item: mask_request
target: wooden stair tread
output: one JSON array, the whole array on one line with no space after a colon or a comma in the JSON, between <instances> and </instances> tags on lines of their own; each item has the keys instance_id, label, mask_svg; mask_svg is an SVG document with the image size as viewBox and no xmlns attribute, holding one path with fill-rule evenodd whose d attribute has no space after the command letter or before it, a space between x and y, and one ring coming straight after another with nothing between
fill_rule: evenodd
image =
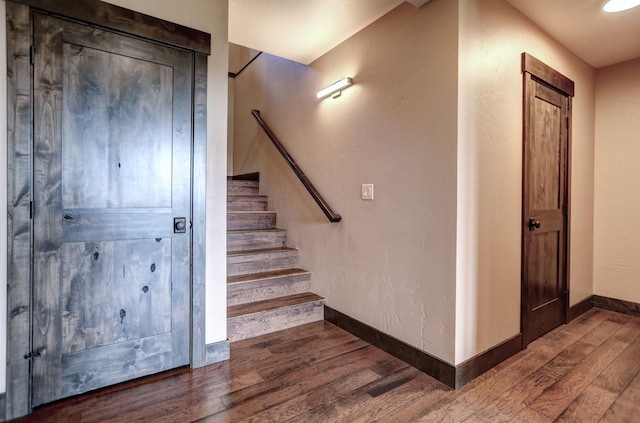
<instances>
[{"instance_id":1,"label":"wooden stair tread","mask_svg":"<svg viewBox=\"0 0 640 423\"><path fill-rule=\"evenodd\" d=\"M243 210L241 211L227 211L227 214L243 214L247 215L262 214L275 214L275 211L265 210Z\"/></svg>"},{"instance_id":2,"label":"wooden stair tread","mask_svg":"<svg viewBox=\"0 0 640 423\"><path fill-rule=\"evenodd\" d=\"M286 232L286 229L276 228L262 228L260 229L229 229L227 232L228 235L237 235L253 233L263 233L282 232Z\"/></svg>"},{"instance_id":3,"label":"wooden stair tread","mask_svg":"<svg viewBox=\"0 0 640 423\"><path fill-rule=\"evenodd\" d=\"M267 199L268 196L259 194L239 193L235 194L229 194L228 193L227 198L233 197L242 198L254 198Z\"/></svg>"},{"instance_id":4,"label":"wooden stair tread","mask_svg":"<svg viewBox=\"0 0 640 423\"><path fill-rule=\"evenodd\" d=\"M249 186L258 187L259 185L259 181L255 180L241 179L228 179L227 182L227 186Z\"/></svg>"},{"instance_id":5,"label":"wooden stair tread","mask_svg":"<svg viewBox=\"0 0 640 423\"><path fill-rule=\"evenodd\" d=\"M232 210L227 210L227 230L246 229L244 230L253 229L257 229L276 228L276 212L267 210L251 210L235 211L232 206Z\"/></svg>"},{"instance_id":6,"label":"wooden stair tread","mask_svg":"<svg viewBox=\"0 0 640 423\"><path fill-rule=\"evenodd\" d=\"M227 180L227 195L244 194L259 194L259 183L256 181L249 181L231 180Z\"/></svg>"},{"instance_id":7,"label":"wooden stair tread","mask_svg":"<svg viewBox=\"0 0 640 423\"><path fill-rule=\"evenodd\" d=\"M276 248L286 246L286 237L287 231L284 229L276 228L273 226L268 228L238 229L228 229L227 234L227 251L243 251L262 248Z\"/></svg>"},{"instance_id":8,"label":"wooden stair tread","mask_svg":"<svg viewBox=\"0 0 640 423\"><path fill-rule=\"evenodd\" d=\"M227 186L253 186L258 187L259 185L259 181L257 180L241 179L227 179Z\"/></svg>"},{"instance_id":9,"label":"wooden stair tread","mask_svg":"<svg viewBox=\"0 0 640 423\"><path fill-rule=\"evenodd\" d=\"M301 304L324 300L324 298L316 294L307 292L307 293L298 294L261 301L231 306L227 308L227 314L228 318L233 318L275 309L298 305Z\"/></svg>"},{"instance_id":10,"label":"wooden stair tread","mask_svg":"<svg viewBox=\"0 0 640 423\"><path fill-rule=\"evenodd\" d=\"M263 211L267 211L268 207L268 197L261 195L253 195L240 194L236 195L227 195L227 212Z\"/></svg>"},{"instance_id":11,"label":"wooden stair tread","mask_svg":"<svg viewBox=\"0 0 640 423\"><path fill-rule=\"evenodd\" d=\"M230 251L227 252L227 258L231 257L246 256L264 254L293 252L298 250L290 247L277 247L275 248L267 248L246 250Z\"/></svg>"},{"instance_id":12,"label":"wooden stair tread","mask_svg":"<svg viewBox=\"0 0 640 423\"><path fill-rule=\"evenodd\" d=\"M272 271L262 272L232 276L227 277L227 285L231 285L250 282L261 280L275 279L284 277L302 275L310 274L310 272L306 270L298 268L291 268L285 269Z\"/></svg>"}]
</instances>

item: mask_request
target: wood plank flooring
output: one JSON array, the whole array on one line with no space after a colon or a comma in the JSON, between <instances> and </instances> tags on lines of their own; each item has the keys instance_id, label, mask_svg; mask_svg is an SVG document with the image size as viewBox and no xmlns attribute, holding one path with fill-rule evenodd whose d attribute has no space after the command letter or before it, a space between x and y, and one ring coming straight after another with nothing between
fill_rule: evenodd
<instances>
[{"instance_id":1,"label":"wood plank flooring","mask_svg":"<svg viewBox=\"0 0 640 423\"><path fill-rule=\"evenodd\" d=\"M181 369L101 390L46 406L15 422L384 422L640 422L640 318L594 309L531 343L529 347L456 391L357 338L323 321L231 344L231 360L195 370Z\"/></svg>"}]
</instances>

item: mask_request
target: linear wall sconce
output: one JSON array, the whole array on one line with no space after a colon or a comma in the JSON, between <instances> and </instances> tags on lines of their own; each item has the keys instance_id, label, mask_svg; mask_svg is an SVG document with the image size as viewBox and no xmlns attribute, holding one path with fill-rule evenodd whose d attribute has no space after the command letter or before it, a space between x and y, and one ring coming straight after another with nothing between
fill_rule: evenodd
<instances>
[{"instance_id":1,"label":"linear wall sconce","mask_svg":"<svg viewBox=\"0 0 640 423\"><path fill-rule=\"evenodd\" d=\"M333 98L339 97L341 95L341 91L346 88L352 85L353 81L351 77L346 77L334 83L328 87L322 90L317 92L317 99L323 99L330 96Z\"/></svg>"}]
</instances>

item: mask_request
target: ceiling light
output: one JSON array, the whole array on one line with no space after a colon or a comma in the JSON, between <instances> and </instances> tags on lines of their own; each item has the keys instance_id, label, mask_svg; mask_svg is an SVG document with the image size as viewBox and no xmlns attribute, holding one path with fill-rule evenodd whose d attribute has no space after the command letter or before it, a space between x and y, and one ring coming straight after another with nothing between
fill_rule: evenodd
<instances>
[{"instance_id":1,"label":"ceiling light","mask_svg":"<svg viewBox=\"0 0 640 423\"><path fill-rule=\"evenodd\" d=\"M639 5L640 5L640 0L607 0L602 7L605 12L618 12L630 9Z\"/></svg>"},{"instance_id":2,"label":"ceiling light","mask_svg":"<svg viewBox=\"0 0 640 423\"><path fill-rule=\"evenodd\" d=\"M345 89L353 84L353 80L349 77L345 77L326 88L322 90L317 92L317 98L322 99L330 96L334 98L341 96L341 90Z\"/></svg>"}]
</instances>

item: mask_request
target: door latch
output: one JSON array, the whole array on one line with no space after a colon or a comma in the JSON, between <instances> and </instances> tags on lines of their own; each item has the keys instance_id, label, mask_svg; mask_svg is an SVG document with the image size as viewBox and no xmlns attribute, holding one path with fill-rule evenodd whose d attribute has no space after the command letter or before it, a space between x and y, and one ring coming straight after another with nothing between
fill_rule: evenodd
<instances>
[{"instance_id":1,"label":"door latch","mask_svg":"<svg viewBox=\"0 0 640 423\"><path fill-rule=\"evenodd\" d=\"M175 218L174 219L174 233L185 233L186 231L186 218L184 217L177 217Z\"/></svg>"},{"instance_id":2,"label":"door latch","mask_svg":"<svg viewBox=\"0 0 640 423\"><path fill-rule=\"evenodd\" d=\"M529 218L528 222L528 226L530 231L534 231L535 229L539 229L541 225L539 220L537 220L533 218Z\"/></svg>"},{"instance_id":3,"label":"door latch","mask_svg":"<svg viewBox=\"0 0 640 423\"><path fill-rule=\"evenodd\" d=\"M32 359L41 357L41 353L36 351L32 352L30 352L24 355L24 359L32 360Z\"/></svg>"}]
</instances>

